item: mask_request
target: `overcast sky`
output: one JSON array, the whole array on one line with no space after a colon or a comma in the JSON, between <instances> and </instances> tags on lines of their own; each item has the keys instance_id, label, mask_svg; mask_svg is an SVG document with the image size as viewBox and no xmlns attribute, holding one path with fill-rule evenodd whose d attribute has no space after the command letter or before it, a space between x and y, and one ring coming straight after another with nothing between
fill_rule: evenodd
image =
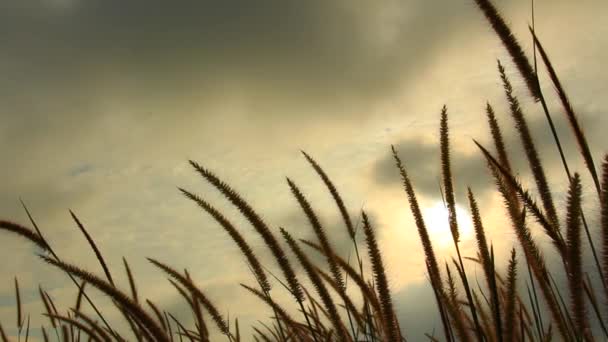
<instances>
[{"instance_id":1,"label":"overcast sky","mask_svg":"<svg viewBox=\"0 0 608 342\"><path fill-rule=\"evenodd\" d=\"M513 232L501 222L500 198L493 192L483 161L470 140L474 138L489 144L484 111L486 100L493 103L506 132L513 132L496 69L496 59L502 60L521 100L555 188L558 204L564 202L566 185L539 106L531 102L506 53L472 0L443 1L405 0L226 0L222 1L98 0L3 0L0 4L0 155L4 161L0 170L0 217L28 224L18 198L27 203L47 237L63 258L102 274L92 252L69 216L68 208L77 214L96 241L123 289L128 289L120 258L129 259L143 295L187 320L184 304L160 271L148 264L144 257L154 257L180 269L187 268L223 312L239 318L246 337L250 335L249 326L259 319L268 321L269 312L237 284L254 283L241 254L218 224L178 193L177 186L192 190L218 207L235 222L271 270L278 270L258 237L219 193L196 175L187 162L189 158L214 171L253 204L275 230L282 225L297 237L312 237L312 232L284 180L287 175L303 189L345 258L351 250L337 211L319 178L298 151L305 150L319 162L338 187L355 220L362 207L371 214L388 268L391 285L407 336L416 339L440 326L426 278L423 257L404 193L389 152L394 143L408 167L425 211L439 204L438 127L441 106L448 105L458 197L461 201L469 184L480 198L483 214L499 257L506 255L513 241ZM580 118L597 161L605 150L608 41L608 2L601 0L535 2L537 32L548 51ZM42 323L37 287L41 283L64 309L72 304L76 293L64 275L43 265L32 246L4 232L0 237L0 320L9 333L15 334L13 275L19 276L26 308L36 328ZM498 5L530 56L530 6L527 0L498 1ZM553 88L543 79L544 88L573 165L582 171L567 127L554 101ZM443 256L453 252L441 240L440 228L434 235ZM506 139L513 154L522 155L515 135ZM466 234L463 243L466 255L474 255L474 243ZM521 177L528 175L523 163L517 162ZM289 299L277 290L277 298ZM467 212L466 201L459 204Z\"/></svg>"}]
</instances>

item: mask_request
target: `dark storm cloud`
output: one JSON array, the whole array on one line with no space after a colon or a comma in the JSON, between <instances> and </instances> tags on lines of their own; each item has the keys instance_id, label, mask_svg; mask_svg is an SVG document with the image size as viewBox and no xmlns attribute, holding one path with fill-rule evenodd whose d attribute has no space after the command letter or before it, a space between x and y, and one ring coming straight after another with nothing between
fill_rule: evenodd
<instances>
[{"instance_id":1,"label":"dark storm cloud","mask_svg":"<svg viewBox=\"0 0 608 342\"><path fill-rule=\"evenodd\" d=\"M64 111L76 107L90 115L91 110L86 110L87 100L95 102L108 91L124 89L133 102L144 97L153 102L168 98L211 97L222 93L227 82L251 96L280 103L300 102L312 99L320 103L359 101L386 95L408 74L424 68L433 49L454 33L451 27L479 14L474 11L464 11L466 7L448 2L437 8L419 3L404 3L392 0L347 2L314 0L308 1L280 0L180 1L79 1L10 1L1 5L0 18L3 28L0 34L4 56L0 63L6 77L2 82L14 106L45 98L44 104L60 101Z\"/></svg>"}]
</instances>

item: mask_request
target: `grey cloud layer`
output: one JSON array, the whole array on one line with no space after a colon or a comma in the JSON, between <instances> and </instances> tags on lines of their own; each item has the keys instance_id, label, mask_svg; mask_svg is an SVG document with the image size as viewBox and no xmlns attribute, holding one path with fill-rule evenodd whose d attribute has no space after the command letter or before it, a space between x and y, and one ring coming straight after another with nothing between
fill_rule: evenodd
<instances>
[{"instance_id":1,"label":"grey cloud layer","mask_svg":"<svg viewBox=\"0 0 608 342\"><path fill-rule=\"evenodd\" d=\"M158 101L158 97L182 97L192 92L198 96L209 96L226 82L251 96L274 101L304 103L310 100L319 102L352 101L387 95L406 74L424 67L433 48L440 44L439 35L448 40L454 30L454 25L476 15L475 11L467 11L457 17L452 15L464 10L463 6L447 3L438 8L417 3L404 3L393 0L348 2L344 1L281 1L273 0L251 1L236 0L228 1L95 1L74 1L63 7L41 6L45 1L8 2L2 5L2 49L8 53L0 64L10 76L2 82L10 94L3 102L9 100L16 106L39 96L53 102L48 98L67 97L70 102L54 109L68 111L72 107L86 107L88 101L97 102L96 97L117 88L125 90L135 100L146 97L151 101Z\"/></svg>"},{"instance_id":2,"label":"grey cloud layer","mask_svg":"<svg viewBox=\"0 0 608 342\"><path fill-rule=\"evenodd\" d=\"M441 180L439 143L422 143L420 138L413 137L397 142L395 146L408 171L417 191L425 197L440 197L439 186ZM486 163L476 146L472 154L452 147L450 151L451 155L452 171L460 198L465 201L466 187L470 186L475 193L482 196L494 191L493 184L486 167ZM561 164L555 143L544 115L535 110L524 109L529 127L546 172L561 170ZM505 143L516 173L520 177L525 177L530 174L518 135L513 129L513 123L507 112L500 110L500 105L498 115ZM601 113L591 111L584 107L579 109L579 118L596 159L596 168L601 161L601 141L606 121ZM587 173L581 162L573 135L566 123L560 108L556 106L552 111L555 124L572 172L578 172L586 177ZM378 185L398 186L400 180L392 155L388 154L376 162L374 169L375 180ZM472 137L482 142L491 152L495 148L489 139L489 131L485 126L478 136ZM473 147L473 140L463 141L456 127L450 131L451 141L459 144L468 143ZM487 120L483 111L479 110L480 120ZM565 191L565 181L557 186ZM437 131L439 126L439 116L437 115Z\"/></svg>"}]
</instances>

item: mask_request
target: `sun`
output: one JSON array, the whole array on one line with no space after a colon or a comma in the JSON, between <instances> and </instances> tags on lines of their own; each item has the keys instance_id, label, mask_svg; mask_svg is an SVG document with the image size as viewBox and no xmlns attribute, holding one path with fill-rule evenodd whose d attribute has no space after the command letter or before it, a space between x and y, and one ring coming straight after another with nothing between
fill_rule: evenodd
<instances>
[{"instance_id":1,"label":"sun","mask_svg":"<svg viewBox=\"0 0 608 342\"><path fill-rule=\"evenodd\" d=\"M448 211L443 202L437 202L432 206L426 208L423 212L423 216L428 233L433 245L439 248L446 248L453 245L453 240L450 229L448 219ZM469 213L464 209L458 205L456 205L456 212L457 220L460 236L460 241L465 241L470 240L473 236L473 229Z\"/></svg>"}]
</instances>

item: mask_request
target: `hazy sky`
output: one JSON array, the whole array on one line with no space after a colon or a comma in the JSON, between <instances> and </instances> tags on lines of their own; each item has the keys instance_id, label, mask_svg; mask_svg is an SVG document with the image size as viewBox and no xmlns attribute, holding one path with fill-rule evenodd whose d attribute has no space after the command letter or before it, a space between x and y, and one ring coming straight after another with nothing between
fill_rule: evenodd
<instances>
[{"instance_id":1,"label":"hazy sky","mask_svg":"<svg viewBox=\"0 0 608 342\"><path fill-rule=\"evenodd\" d=\"M550 175L554 175L557 202L564 202L566 185L539 105L532 103L504 50L472 0L445 1L403 0L225 0L221 1L99 0L4 0L0 2L0 152L4 162L0 170L0 218L28 223L18 199L23 198L60 256L101 274L101 270L67 211L74 210L99 245L122 289L128 289L121 259L124 255L130 262L142 294L186 320L185 305L162 274L144 259L151 256L181 269L186 268L225 314L238 318L247 337L250 324L271 314L239 286L239 282L254 283L241 254L220 226L179 193L176 186L192 190L227 213L272 271L277 268L259 238L230 205L188 166L190 158L211 169L253 204L275 230L282 225L297 237L312 237L312 231L284 181L287 175L302 188L345 258L351 250L337 211L322 183L299 152L301 148L313 156L333 179L356 220L361 207L370 212L388 266L390 281L406 334L414 340L440 326L425 275L424 260L400 180L390 155L390 145L395 144L407 165L426 212L439 203L438 125L441 106L448 105L453 146L454 171L460 201L468 184L478 194L489 232L500 258L506 254L514 239L510 227L499 223L503 214L479 153L473 147L472 138L489 143L484 113L486 100L493 103L506 132L513 132L496 69L496 58L502 59L525 109ZM551 56L592 145L593 154L599 161L605 149L607 76L608 44L608 3L602 0L536 1L536 31ZM63 274L42 265L33 246L4 232L0 236L0 320L9 333L15 333L13 275L19 276L26 308L36 328L41 324L37 284L47 289L63 309L72 305L76 291ZM527 26L530 21L529 0L498 1L498 5L529 55L531 47ZM543 80L544 88L574 167L581 170L569 132L554 99L552 86ZM450 255L440 228L432 234L442 255ZM466 255L474 255L474 244L465 233L463 245ZM517 137L508 136L509 149L520 156ZM528 172L519 161L519 174L525 179ZM467 205L461 204L465 226Z\"/></svg>"}]
</instances>

